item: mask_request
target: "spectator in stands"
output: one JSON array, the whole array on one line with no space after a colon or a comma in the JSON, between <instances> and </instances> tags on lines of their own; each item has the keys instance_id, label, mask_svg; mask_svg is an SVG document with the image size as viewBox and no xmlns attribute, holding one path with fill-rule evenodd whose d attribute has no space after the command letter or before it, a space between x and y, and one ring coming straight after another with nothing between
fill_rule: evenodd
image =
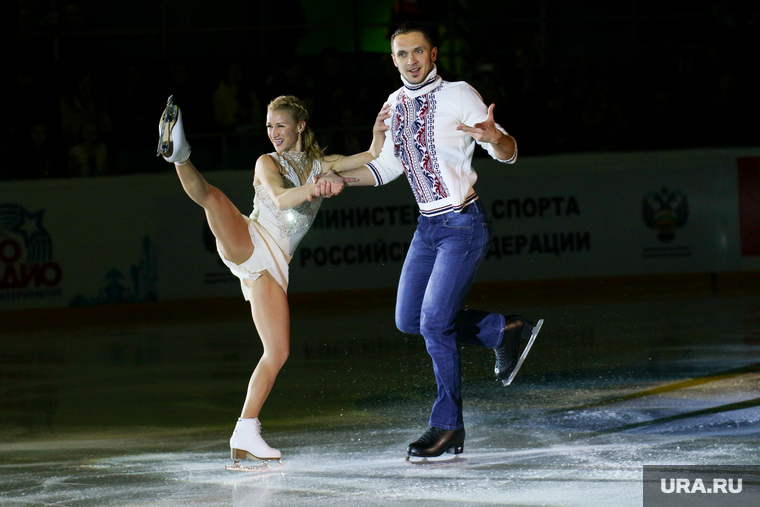
<instances>
[{"instance_id":1,"label":"spectator in stands","mask_svg":"<svg viewBox=\"0 0 760 507\"><path fill-rule=\"evenodd\" d=\"M110 114L108 110L104 94L96 87L92 73L87 72L76 75L74 88L59 99L59 107L62 141L67 149L81 141L84 124L89 123L94 124L98 129L99 135L102 136L110 131L112 127Z\"/></svg>"},{"instance_id":2,"label":"spectator in stands","mask_svg":"<svg viewBox=\"0 0 760 507\"><path fill-rule=\"evenodd\" d=\"M109 154L107 145L100 139L97 125L91 122L86 122L82 127L82 137L81 142L75 145L69 150L68 165L68 177L100 176L106 174L108 166L108 158Z\"/></svg>"},{"instance_id":3,"label":"spectator in stands","mask_svg":"<svg viewBox=\"0 0 760 507\"><path fill-rule=\"evenodd\" d=\"M234 131L241 128L263 125L264 120L258 96L255 90L247 81L243 66L239 63L231 63L227 68L225 77L221 81L212 96L212 104L214 116L217 125L224 131Z\"/></svg>"}]
</instances>

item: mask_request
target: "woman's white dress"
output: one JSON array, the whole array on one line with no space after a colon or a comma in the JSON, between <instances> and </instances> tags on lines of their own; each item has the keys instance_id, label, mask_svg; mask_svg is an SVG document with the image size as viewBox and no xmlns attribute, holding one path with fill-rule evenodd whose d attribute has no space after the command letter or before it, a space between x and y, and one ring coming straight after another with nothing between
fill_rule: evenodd
<instances>
[{"instance_id":1,"label":"woman's white dress","mask_svg":"<svg viewBox=\"0 0 760 507\"><path fill-rule=\"evenodd\" d=\"M248 216L242 215L248 224L250 236L254 249L250 258L242 264L235 264L225 258L217 246L219 254L223 261L240 280L245 299L249 301L248 290L243 281L247 279L254 280L261 276L262 271L268 271L287 293L289 279L288 265L299 243L311 226L323 199L317 198L311 202L307 201L296 207L286 210L279 210L262 185L254 178L255 193L252 213ZM279 164L285 188L292 188L301 186L297 168L302 166L307 160L304 152L287 152L280 154L275 152L270 154ZM313 160L311 170L306 181L311 181L312 177L322 172L321 160Z\"/></svg>"}]
</instances>

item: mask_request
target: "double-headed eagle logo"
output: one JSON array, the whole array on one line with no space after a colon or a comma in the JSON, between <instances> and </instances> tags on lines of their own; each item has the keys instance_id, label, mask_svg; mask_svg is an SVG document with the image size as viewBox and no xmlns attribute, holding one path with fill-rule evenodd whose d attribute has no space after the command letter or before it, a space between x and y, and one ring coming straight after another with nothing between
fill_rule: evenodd
<instances>
[{"instance_id":1,"label":"double-headed eagle logo","mask_svg":"<svg viewBox=\"0 0 760 507\"><path fill-rule=\"evenodd\" d=\"M643 219L647 226L658 231L657 238L666 244L675 238L675 231L686 223L688 218L688 202L686 196L681 192L677 190L671 190L664 186L660 191L654 191L648 192L643 200L642 209Z\"/></svg>"}]
</instances>

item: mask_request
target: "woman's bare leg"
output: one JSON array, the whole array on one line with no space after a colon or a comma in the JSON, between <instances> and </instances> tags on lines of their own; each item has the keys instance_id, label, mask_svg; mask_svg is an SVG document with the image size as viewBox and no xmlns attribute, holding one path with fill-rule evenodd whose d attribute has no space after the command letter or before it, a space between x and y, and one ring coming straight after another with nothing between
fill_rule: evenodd
<instances>
[{"instance_id":1,"label":"woman's bare leg","mask_svg":"<svg viewBox=\"0 0 760 507\"><path fill-rule=\"evenodd\" d=\"M182 164L175 164L176 170L185 191L192 200L204 208L210 228L217 240L221 251L225 258L236 264L240 264L248 260L253 252L253 246L248 230L248 225L240 212L224 193L207 182L195 167L190 160Z\"/></svg>"},{"instance_id":2,"label":"woman's bare leg","mask_svg":"<svg viewBox=\"0 0 760 507\"><path fill-rule=\"evenodd\" d=\"M249 381L248 391L241 415L242 418L253 418L258 417L262 407L272 388L276 377L289 356L289 343L290 327L289 308L286 293L268 272L264 271L258 279L245 282L249 289L252 316L263 345L263 354Z\"/></svg>"}]
</instances>

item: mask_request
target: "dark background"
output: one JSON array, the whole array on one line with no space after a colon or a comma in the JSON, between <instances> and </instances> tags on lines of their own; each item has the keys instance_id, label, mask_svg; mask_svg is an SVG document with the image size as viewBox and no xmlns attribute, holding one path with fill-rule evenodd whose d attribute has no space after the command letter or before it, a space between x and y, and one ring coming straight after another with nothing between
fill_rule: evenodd
<instances>
[{"instance_id":1,"label":"dark background","mask_svg":"<svg viewBox=\"0 0 760 507\"><path fill-rule=\"evenodd\" d=\"M12 0L0 7L2 57L0 129L0 179L91 176L165 171L171 167L153 156L158 118L170 94L182 108L195 163L204 170L251 168L256 156L271 149L263 130L266 103L280 94L296 94L307 102L312 112L312 123L328 152L351 153L367 148L372 120L387 96L401 84L389 56L388 35L403 19L427 21L438 39L439 73L449 80L466 80L477 88L487 103L496 102L496 120L518 139L522 156L584 151L625 151L756 145L760 135L757 128L758 88L752 77L759 59L758 3L702 0L692 2L517 0L373 2L355 0L266 2L235 0L94 1Z\"/></svg>"}]
</instances>

